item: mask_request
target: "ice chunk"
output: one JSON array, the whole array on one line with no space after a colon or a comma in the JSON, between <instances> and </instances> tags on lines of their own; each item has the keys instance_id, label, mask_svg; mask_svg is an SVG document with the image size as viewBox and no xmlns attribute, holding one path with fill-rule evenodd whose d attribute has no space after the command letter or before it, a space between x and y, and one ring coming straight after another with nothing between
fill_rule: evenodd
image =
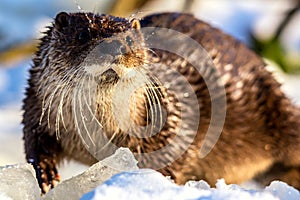
<instances>
[{"instance_id":1,"label":"ice chunk","mask_svg":"<svg viewBox=\"0 0 300 200\"><path fill-rule=\"evenodd\" d=\"M0 167L0 199L29 200L36 200L41 199L40 194L40 190L35 176L35 172L31 164L18 164L16 165L12 165L4 167Z\"/></svg>"},{"instance_id":2,"label":"ice chunk","mask_svg":"<svg viewBox=\"0 0 300 200\"><path fill-rule=\"evenodd\" d=\"M45 195L45 199L64 199L68 196L68 199L78 199L85 193L90 191L103 182L108 179L113 175L120 172L125 170L127 171L134 170L138 169L137 162L129 149L125 148L119 148L113 155L91 166L88 170L81 174L77 176L64 181L51 190Z\"/></svg>"},{"instance_id":3,"label":"ice chunk","mask_svg":"<svg viewBox=\"0 0 300 200\"><path fill-rule=\"evenodd\" d=\"M103 165L119 171L125 171L136 170L138 169L137 164L138 163L135 159L135 158L129 149L121 147L122 148L117 149L115 153L111 156L99 162Z\"/></svg>"}]
</instances>

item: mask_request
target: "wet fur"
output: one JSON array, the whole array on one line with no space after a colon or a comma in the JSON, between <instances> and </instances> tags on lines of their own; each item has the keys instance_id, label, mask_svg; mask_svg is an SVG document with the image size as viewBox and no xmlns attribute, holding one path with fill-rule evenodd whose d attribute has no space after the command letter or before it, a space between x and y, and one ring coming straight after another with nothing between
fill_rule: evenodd
<instances>
[{"instance_id":1,"label":"wet fur","mask_svg":"<svg viewBox=\"0 0 300 200\"><path fill-rule=\"evenodd\" d=\"M69 18L63 15L59 16L42 38L39 49L34 58L24 102L24 134L26 158L35 167L41 188L43 183L52 185L57 173L55 164L65 158L74 159L89 165L97 161L86 148L90 148L92 143L86 144L78 130L79 125L76 119L83 120L82 116L76 115L71 101L78 101L75 108L80 110L80 102L96 102L97 112L93 113L108 138L116 145L128 147L135 153L141 167L153 167L160 162L168 162L173 152L187 147L183 144L194 141L180 158L159 171L170 176L178 183L182 184L191 179L204 179L213 185L218 178L224 178L229 183L240 183L256 177L261 183L266 184L275 179L283 180L299 189L300 185L300 139L299 134L300 112L280 89L280 85L266 69L262 59L234 38L187 14L165 13L147 16L140 21L142 27L152 26L172 29L186 34L201 44L209 54L220 73L225 86L227 106L226 120L219 140L210 153L203 159L199 159L199 151L211 117L211 100L204 79L208 78L195 73L192 66L176 55L160 50L147 48L138 34L134 39L137 49L116 61L116 66L127 66L125 72L129 68L136 73L137 78L127 79L122 85L118 80L96 86L94 81L95 75L87 72L85 67L85 59L93 46L100 40L110 40L115 33L125 32L133 27L133 22L126 19L103 15L76 13ZM172 89L163 88L156 76L160 76L160 69L153 67L153 63L164 63L182 74L190 83L197 97L200 111L200 124L195 139L187 135L179 137L178 145L155 160L146 157L140 158L138 154L155 151L168 144L170 139L174 138L182 115L190 116L190 123L194 121L192 112L195 106L188 101L180 105ZM137 114L129 116L136 123L144 126L150 123L150 118L155 119L154 115L163 115L163 110L168 111L166 122L160 133L149 138L134 137L126 134L118 127L110 112L111 89L119 91L120 98L123 90L120 86L135 88L135 80L143 76L145 88L134 95L129 104L120 101L120 109L127 106ZM91 36L98 39L80 43L77 37L89 26ZM112 153L111 149L106 151L100 148L102 158ZM89 86L96 89L97 96L90 97ZM208 73L204 74L213 80L218 77L205 68ZM158 104L162 106L158 109L151 109L151 105ZM130 130L130 124L128 130L142 135L140 130ZM90 133L89 138L93 141L94 134ZM44 174L38 170L44 168ZM119 37L120 42L126 40ZM127 119L120 117L121 121Z\"/></svg>"}]
</instances>

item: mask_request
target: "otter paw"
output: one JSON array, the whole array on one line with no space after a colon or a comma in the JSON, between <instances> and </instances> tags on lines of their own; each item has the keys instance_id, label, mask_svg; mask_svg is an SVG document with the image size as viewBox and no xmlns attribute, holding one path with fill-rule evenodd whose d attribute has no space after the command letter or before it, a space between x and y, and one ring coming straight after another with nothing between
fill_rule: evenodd
<instances>
[{"instance_id":1,"label":"otter paw","mask_svg":"<svg viewBox=\"0 0 300 200\"><path fill-rule=\"evenodd\" d=\"M56 162L54 159L50 159L44 158L46 159L41 159L43 160L39 162L40 170L40 176L41 182L40 186L42 190L45 194L47 192L52 188L53 188L57 185L60 180L60 177L57 171L56 166Z\"/></svg>"},{"instance_id":2,"label":"otter paw","mask_svg":"<svg viewBox=\"0 0 300 200\"><path fill-rule=\"evenodd\" d=\"M34 167L36 172L37 180L42 191L42 193L47 193L50 189L55 187L59 183L60 179L56 166L56 160L54 159L44 158L39 161L40 162L29 161Z\"/></svg>"}]
</instances>

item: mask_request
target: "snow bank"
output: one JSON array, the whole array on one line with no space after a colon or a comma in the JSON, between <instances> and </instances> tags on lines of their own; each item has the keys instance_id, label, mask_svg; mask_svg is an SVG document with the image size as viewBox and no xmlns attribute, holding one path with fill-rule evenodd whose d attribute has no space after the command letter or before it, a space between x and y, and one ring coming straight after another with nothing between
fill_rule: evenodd
<instances>
[{"instance_id":1,"label":"snow bank","mask_svg":"<svg viewBox=\"0 0 300 200\"><path fill-rule=\"evenodd\" d=\"M188 182L185 186L179 186L173 183L168 179L159 173L149 169L141 169L133 172L125 172L117 174L103 184L99 186L93 191L84 195L80 200L103 200L107 199L111 200L115 199L130 200L139 199L148 200L186 200L232 200L236 199L251 200L298 200L300 199L300 195L298 191L285 183L278 181L271 182L271 185L260 191L258 190L247 190L237 185L227 185L224 180L219 180L216 185L216 188L212 188L204 181L195 182L197 181Z\"/></svg>"}]
</instances>

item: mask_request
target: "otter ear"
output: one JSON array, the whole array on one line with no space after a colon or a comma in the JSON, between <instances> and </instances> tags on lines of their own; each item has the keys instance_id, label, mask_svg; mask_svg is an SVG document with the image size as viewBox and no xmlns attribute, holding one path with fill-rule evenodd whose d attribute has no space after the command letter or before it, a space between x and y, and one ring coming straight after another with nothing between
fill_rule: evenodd
<instances>
[{"instance_id":1,"label":"otter ear","mask_svg":"<svg viewBox=\"0 0 300 200\"><path fill-rule=\"evenodd\" d=\"M57 14L55 18L55 25L56 29L60 31L65 27L67 27L69 24L70 15L65 12L61 12Z\"/></svg>"},{"instance_id":2,"label":"otter ear","mask_svg":"<svg viewBox=\"0 0 300 200\"><path fill-rule=\"evenodd\" d=\"M131 26L133 29L140 30L141 27L140 22L138 19L132 19L131 22Z\"/></svg>"}]
</instances>

